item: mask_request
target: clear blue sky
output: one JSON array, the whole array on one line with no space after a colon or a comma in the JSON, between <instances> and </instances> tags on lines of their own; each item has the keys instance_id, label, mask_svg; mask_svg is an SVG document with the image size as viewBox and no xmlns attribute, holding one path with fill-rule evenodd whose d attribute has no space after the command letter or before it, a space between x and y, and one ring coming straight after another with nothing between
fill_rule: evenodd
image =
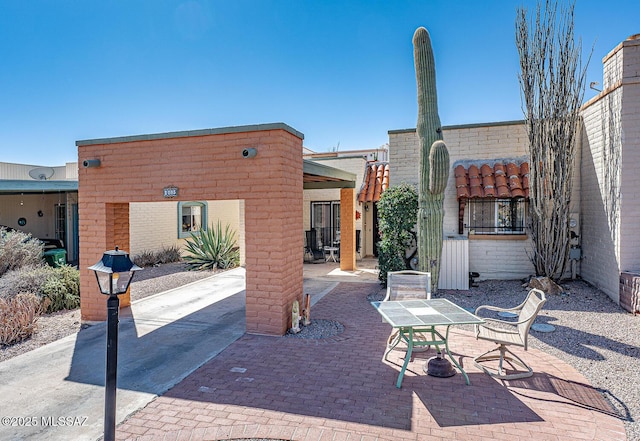
<instances>
[{"instance_id":1,"label":"clear blue sky","mask_svg":"<svg viewBox=\"0 0 640 441\"><path fill-rule=\"evenodd\" d=\"M305 134L305 146L317 151L374 148L388 142L387 130L415 127L417 108L411 37L418 26L425 26L431 34L436 60L439 113L443 125L523 119L517 76L519 67L514 38L516 8L524 4L532 14L537 2L526 0L447 1L443 0L400 1L206 0L178 1L0 0L0 161L42 165L59 165L77 160L76 140L275 122L284 122ZM602 58L621 41L640 31L640 3L636 0L577 0L575 12L575 35L581 38L585 55L594 47L587 81L602 81ZM587 89L585 100L596 93Z\"/></svg>"}]
</instances>

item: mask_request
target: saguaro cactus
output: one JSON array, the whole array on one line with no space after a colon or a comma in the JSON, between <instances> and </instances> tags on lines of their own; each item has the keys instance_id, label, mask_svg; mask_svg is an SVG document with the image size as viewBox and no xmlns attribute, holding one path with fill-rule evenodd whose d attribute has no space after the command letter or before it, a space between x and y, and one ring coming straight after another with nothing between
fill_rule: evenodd
<instances>
[{"instance_id":1,"label":"saguaro cactus","mask_svg":"<svg viewBox=\"0 0 640 441\"><path fill-rule=\"evenodd\" d=\"M449 170L449 155L445 144L442 140L441 126L437 108L437 98L435 74L435 63L429 33L423 26L415 31L413 38L415 71L416 69L418 108L417 133L420 145L420 173L417 241L418 247L419 267L421 271L431 272L432 290L437 292L442 250L442 239L444 210L443 206L444 192L448 178Z\"/></svg>"}]
</instances>

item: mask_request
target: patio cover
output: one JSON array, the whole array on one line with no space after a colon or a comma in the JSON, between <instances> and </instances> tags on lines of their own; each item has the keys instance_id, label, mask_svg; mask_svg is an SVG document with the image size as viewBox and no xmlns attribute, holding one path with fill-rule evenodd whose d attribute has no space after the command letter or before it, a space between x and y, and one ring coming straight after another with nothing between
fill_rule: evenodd
<instances>
[{"instance_id":1,"label":"patio cover","mask_svg":"<svg viewBox=\"0 0 640 441\"><path fill-rule=\"evenodd\" d=\"M303 189L310 189L345 188L355 188L356 176L355 174L331 167L309 160L303 160Z\"/></svg>"},{"instance_id":2,"label":"patio cover","mask_svg":"<svg viewBox=\"0 0 640 441\"><path fill-rule=\"evenodd\" d=\"M50 180L35 180L31 181L25 180L0 180L0 194L40 193L75 192L73 191L78 191L78 180L58 181Z\"/></svg>"}]
</instances>

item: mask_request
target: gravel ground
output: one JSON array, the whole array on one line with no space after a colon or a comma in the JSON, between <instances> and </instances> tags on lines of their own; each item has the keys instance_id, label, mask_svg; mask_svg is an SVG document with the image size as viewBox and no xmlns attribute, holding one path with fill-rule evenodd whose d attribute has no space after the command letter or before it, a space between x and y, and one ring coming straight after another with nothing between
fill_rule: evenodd
<instances>
[{"instance_id":1,"label":"gravel ground","mask_svg":"<svg viewBox=\"0 0 640 441\"><path fill-rule=\"evenodd\" d=\"M530 331L530 345L563 360L574 367L618 409L626 427L628 441L640 441L640 388L638 384L640 377L640 316L635 316L626 312L613 302L602 292L582 281L571 281L562 284L565 292L558 295L547 295L548 300L536 322L553 325L556 331L549 333ZM442 290L433 297L445 297L465 308L473 308L486 304L505 307L515 306L525 299L527 289L518 281L485 281L468 291ZM0 349L0 362L71 334L78 332L81 328L79 310L61 312L41 317L38 323L38 330L32 338L21 343ZM156 293L211 276L213 272L188 272L183 264L167 264L158 267L148 268L138 274L132 285L132 300L137 300ZM328 320L303 329L301 333L288 336L295 338L322 338L340 333L339 324Z\"/></svg>"},{"instance_id":2,"label":"gravel ground","mask_svg":"<svg viewBox=\"0 0 640 441\"><path fill-rule=\"evenodd\" d=\"M625 422L628 441L640 441L640 435L640 319L640 315L636 316L626 312L601 291L582 281L572 281L561 284L565 292L558 295L547 295L547 301L535 322L555 326L555 332L546 333L531 331L529 343L533 347L567 362L588 379L592 386L600 391L611 403ZM463 307L474 308L486 304L504 307L516 306L524 300L527 290L518 281L486 281L467 292L445 290L434 297L444 296Z\"/></svg>"}]
</instances>

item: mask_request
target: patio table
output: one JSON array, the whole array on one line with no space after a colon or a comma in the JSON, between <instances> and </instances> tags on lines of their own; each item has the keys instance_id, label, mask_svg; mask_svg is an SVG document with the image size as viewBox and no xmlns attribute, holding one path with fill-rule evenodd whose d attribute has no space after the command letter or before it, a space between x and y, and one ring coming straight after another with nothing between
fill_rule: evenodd
<instances>
[{"instance_id":1,"label":"patio table","mask_svg":"<svg viewBox=\"0 0 640 441\"><path fill-rule=\"evenodd\" d=\"M325 262L332 260L337 263L336 255L334 254L340 249L337 247L324 246L324 250L329 252L330 253L329 255L325 257Z\"/></svg>"},{"instance_id":2,"label":"patio table","mask_svg":"<svg viewBox=\"0 0 640 441\"><path fill-rule=\"evenodd\" d=\"M454 325L469 324L481 324L484 320L446 299L417 299L411 300L372 302L373 305L386 321L394 328L399 330L400 336L396 344L387 350L383 360L387 360L388 355L402 339L407 345L407 352L395 387L400 388L404 374L410 361L414 346L435 346L439 354L441 345L445 346L445 352L464 377L467 385L471 384L468 376L462 367L451 354L448 344L450 327ZM415 340L414 335L419 332L431 339L425 340ZM447 326L444 335L436 329L436 326Z\"/></svg>"}]
</instances>

